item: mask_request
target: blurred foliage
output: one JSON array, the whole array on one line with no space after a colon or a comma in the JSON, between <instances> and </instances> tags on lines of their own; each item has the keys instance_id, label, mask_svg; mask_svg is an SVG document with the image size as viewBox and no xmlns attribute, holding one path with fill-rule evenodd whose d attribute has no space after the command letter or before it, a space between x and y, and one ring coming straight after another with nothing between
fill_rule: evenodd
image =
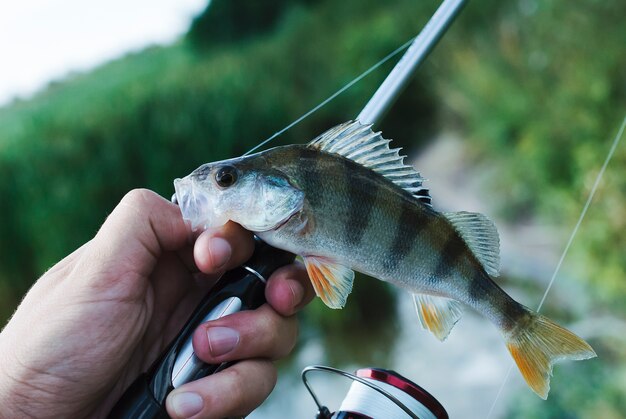
<instances>
[{"instance_id":1,"label":"blurred foliage","mask_svg":"<svg viewBox=\"0 0 626 419\"><path fill-rule=\"evenodd\" d=\"M570 232L575 224L624 116L626 97L626 56L624 52L626 3L618 1L543 1L522 0L514 2L475 2L468 8L453 36L462 36L465 48L451 49L445 76L437 80L438 90L443 95L441 115L449 121L458 121L473 148L473 157L499 174L492 179L493 189L501 193L497 199L490 198L509 219L520 221L538 215ZM626 179L623 175L626 159L626 147L622 142L609 165L591 208L568 255L568 263L577 278L585 281L593 303L589 310L580 310L588 318L606 319L607 313L618 318L617 324L623 324L626 312L626 266L624 229L626 220ZM520 392L510 404L505 417L522 418L547 418L624 417L626 407L623 402L626 352L611 349L608 343L621 333L599 322L595 327L607 333L590 341L598 353L598 359L582 363L559 365L555 371L554 386L546 403L529 392Z\"/></svg>"},{"instance_id":2,"label":"blurred foliage","mask_svg":"<svg viewBox=\"0 0 626 419\"><path fill-rule=\"evenodd\" d=\"M133 187L148 187L169 198L173 179L184 175L202 163L239 155L304 113L414 35L436 8L438 2L351 0L341 2L296 0L255 3L231 0L213 0L209 9L195 19L187 37L171 47L152 48L121 58L88 74L74 75L51 85L30 101L18 101L0 110L0 320L6 319L35 278L90 237L122 196ZM413 152L440 130L457 131L471 144L471 159L494 168L493 186L501 195L484 198L499 204L504 215L519 221L537 214L567 228L574 225L623 115L626 101L626 56L624 52L626 3L620 0L520 0L516 1L474 0L468 6L379 128ZM589 315L626 312L626 266L624 230L626 219L626 149L622 143L608 169L590 213L570 256L598 304ZM554 388L548 405L532 398L522 401L512 417L615 417L623 407L623 369L610 369L626 359L624 352L603 351L604 341L594 341L604 359L557 370L563 381L576 382L575 371L591 376L598 388L585 392L587 385ZM341 361L340 334L389 322L382 313L393 313L394 297L389 288L367 280L376 293L361 292L359 283L342 317L314 304L304 320L318 329ZM274 144L303 143L335 124L355 116L394 64L388 63L284 135Z\"/></svg>"},{"instance_id":3,"label":"blurred foliage","mask_svg":"<svg viewBox=\"0 0 626 419\"><path fill-rule=\"evenodd\" d=\"M320 2L316 0L275 0L268 2L253 2L246 0L232 0L228 1L216 1L201 14L194 18L188 33L187 38L197 47L214 47L254 37L258 37L273 29L284 13L297 4L304 5Z\"/></svg>"},{"instance_id":4,"label":"blurred foliage","mask_svg":"<svg viewBox=\"0 0 626 419\"><path fill-rule=\"evenodd\" d=\"M626 39L626 29L622 22L626 4L618 1L549 1L543 2L524 0L486 9L497 10L496 16L476 17L483 20L483 29L466 33L467 48L452 50L450 67L464 69L438 81L451 114L462 115L466 133L482 159L489 159L502 169L493 184L502 192L501 208L512 219L521 219L537 213L563 226L573 226L624 116L626 97L626 57L622 41ZM626 179L622 174L626 158L626 148L619 147L601 185L592 210L598 216L589 219L581 232L586 238L575 243L573 256L605 302L624 312L626 308L615 296L626 296L626 258L622 255L626 242L622 234L626 225ZM461 24L463 30L478 8L470 8Z\"/></svg>"},{"instance_id":5,"label":"blurred foliage","mask_svg":"<svg viewBox=\"0 0 626 419\"><path fill-rule=\"evenodd\" d=\"M348 302L339 315L329 314L329 309L319 299L315 299L313 303L303 312L302 317L303 322L302 329L308 331L313 337L322 341L326 356L326 362L330 365L389 365L391 361L389 348L393 347L398 333L395 308L397 301L388 284L358 273L355 278L353 290ZM304 338L309 337L305 331Z\"/></svg>"}]
</instances>

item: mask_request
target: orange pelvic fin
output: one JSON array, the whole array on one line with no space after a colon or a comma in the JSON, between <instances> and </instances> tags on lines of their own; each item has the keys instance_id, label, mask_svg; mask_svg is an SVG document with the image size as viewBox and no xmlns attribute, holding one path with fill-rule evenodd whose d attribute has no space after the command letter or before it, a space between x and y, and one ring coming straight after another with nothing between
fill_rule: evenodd
<instances>
[{"instance_id":1,"label":"orange pelvic fin","mask_svg":"<svg viewBox=\"0 0 626 419\"><path fill-rule=\"evenodd\" d=\"M316 293L328 307L335 309L341 308L346 304L347 296L351 293L354 277L354 271L327 258L315 256L307 256L303 258L308 273Z\"/></svg>"},{"instance_id":2,"label":"orange pelvic fin","mask_svg":"<svg viewBox=\"0 0 626 419\"><path fill-rule=\"evenodd\" d=\"M421 294L414 294L413 296L416 310L418 317L423 328L430 331L441 341L445 340L456 323L460 318L462 314L462 306L458 301L444 297Z\"/></svg>"},{"instance_id":3,"label":"orange pelvic fin","mask_svg":"<svg viewBox=\"0 0 626 419\"><path fill-rule=\"evenodd\" d=\"M565 360L582 360L592 358L597 355L589 344L569 331L557 325L545 317L535 313L529 312L529 316L525 318L522 322L507 338L507 346L525 380L532 390L543 399L547 399L550 386L550 378L552 374L552 366L556 361Z\"/></svg>"}]
</instances>

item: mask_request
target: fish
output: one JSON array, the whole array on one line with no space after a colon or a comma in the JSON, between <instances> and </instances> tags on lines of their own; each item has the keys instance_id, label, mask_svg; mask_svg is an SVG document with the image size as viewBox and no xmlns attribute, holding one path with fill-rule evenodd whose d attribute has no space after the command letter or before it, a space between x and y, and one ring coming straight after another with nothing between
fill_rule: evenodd
<instances>
[{"instance_id":1,"label":"fish","mask_svg":"<svg viewBox=\"0 0 626 419\"><path fill-rule=\"evenodd\" d=\"M358 121L349 121L328 130L309 143L275 147L255 154L201 165L188 176L174 181L175 195L183 217L195 229L213 228L232 221L251 231L270 245L300 255L317 295L329 308L343 308L352 288L355 271L386 281L412 294L420 325L444 342L466 307L481 313L499 329L510 353L529 387L544 400L548 395L553 366L556 361L588 359L597 356L591 346L578 336L514 300L493 279L499 275L499 235L493 222L483 214L468 212L440 212L434 209L430 194L420 173L405 163L399 149L391 149L389 140Z\"/></svg>"}]
</instances>

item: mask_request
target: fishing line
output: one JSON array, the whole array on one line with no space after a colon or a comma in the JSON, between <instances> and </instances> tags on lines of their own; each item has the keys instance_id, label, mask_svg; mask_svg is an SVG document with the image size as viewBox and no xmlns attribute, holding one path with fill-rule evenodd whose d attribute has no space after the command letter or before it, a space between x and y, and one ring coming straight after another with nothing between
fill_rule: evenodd
<instances>
[{"instance_id":1,"label":"fishing line","mask_svg":"<svg viewBox=\"0 0 626 419\"><path fill-rule=\"evenodd\" d=\"M560 269L565 257L568 252L571 245L587 212L609 162L612 158L616 148L622 136L626 123L626 117L625 117L609 151L601 169L596 178L587 200L563 252L546 290L537 309L538 313L541 309L546 299L546 298L554 283L556 276Z\"/></svg>"},{"instance_id":2,"label":"fishing line","mask_svg":"<svg viewBox=\"0 0 626 419\"><path fill-rule=\"evenodd\" d=\"M313 108L291 123L254 147L242 155L242 157L248 155L254 151L267 144L311 115L326 105L338 96L371 73L392 58L410 46L409 45L417 38L413 37L405 43L373 65L333 94Z\"/></svg>"},{"instance_id":3,"label":"fishing line","mask_svg":"<svg viewBox=\"0 0 626 419\"><path fill-rule=\"evenodd\" d=\"M606 169L622 137L626 124L626 116L625 116L610 149L598 174L576 224L571 234L547 287L540 302L536 311L540 311L555 281L556 277L569 250L585 216L588 210ZM514 364L511 362L493 403L487 415L487 419L491 418L492 414L511 373Z\"/></svg>"}]
</instances>

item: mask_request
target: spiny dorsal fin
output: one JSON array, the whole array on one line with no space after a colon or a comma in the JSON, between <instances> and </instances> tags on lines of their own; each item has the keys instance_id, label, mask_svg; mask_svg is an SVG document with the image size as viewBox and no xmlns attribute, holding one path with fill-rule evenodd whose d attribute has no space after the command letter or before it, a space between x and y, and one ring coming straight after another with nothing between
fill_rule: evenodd
<instances>
[{"instance_id":1,"label":"spiny dorsal fin","mask_svg":"<svg viewBox=\"0 0 626 419\"><path fill-rule=\"evenodd\" d=\"M416 310L418 317L423 328L429 330L441 341L445 340L456 323L460 318L462 314L462 305L458 301L444 297L421 294L414 294L413 297Z\"/></svg>"},{"instance_id":2,"label":"spiny dorsal fin","mask_svg":"<svg viewBox=\"0 0 626 419\"><path fill-rule=\"evenodd\" d=\"M379 132L373 132L370 125L363 125L357 121L349 121L330 129L309 143L309 147L341 155L375 171L384 176L398 186L414 195L417 199L426 204L431 205L431 198L427 189L422 186L424 180L419 173L412 166L403 164L405 156L400 155L400 149L390 149L389 145L390 141L383 138Z\"/></svg>"},{"instance_id":3,"label":"spiny dorsal fin","mask_svg":"<svg viewBox=\"0 0 626 419\"><path fill-rule=\"evenodd\" d=\"M354 271L327 258L316 256L304 256L303 259L307 272L317 294L328 307L335 309L342 308L345 304L348 296L352 289L354 277Z\"/></svg>"},{"instance_id":4,"label":"spiny dorsal fin","mask_svg":"<svg viewBox=\"0 0 626 419\"><path fill-rule=\"evenodd\" d=\"M478 213L464 212L443 213L443 215L447 218L464 240L487 272L490 276L495 277L499 275L500 258L499 253L499 236L496 227L490 219L483 215Z\"/></svg>"}]
</instances>

